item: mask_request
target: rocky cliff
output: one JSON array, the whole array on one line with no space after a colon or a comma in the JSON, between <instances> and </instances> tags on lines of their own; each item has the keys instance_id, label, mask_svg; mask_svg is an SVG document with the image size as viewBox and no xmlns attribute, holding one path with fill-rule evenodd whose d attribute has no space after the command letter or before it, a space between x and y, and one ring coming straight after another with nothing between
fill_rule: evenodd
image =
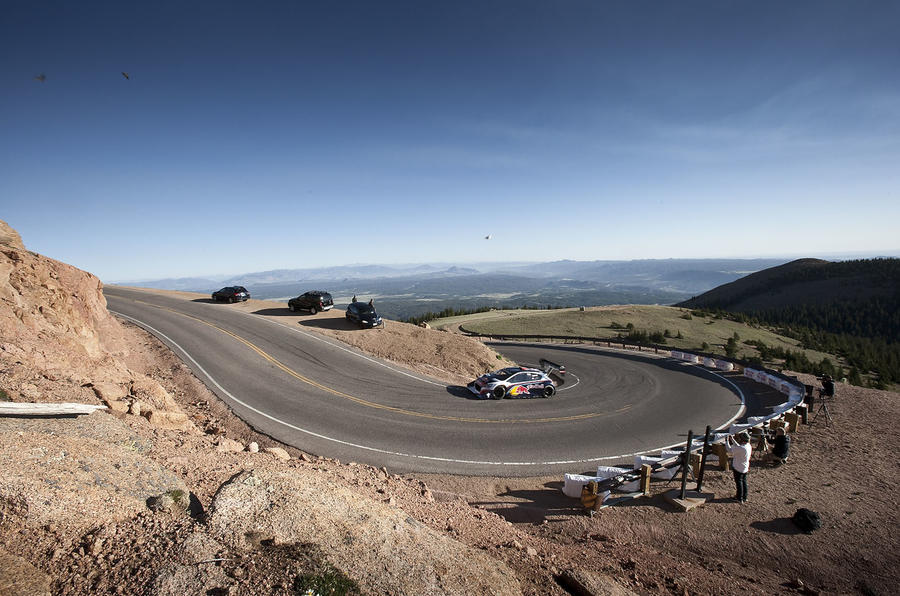
<instances>
[{"instance_id":1,"label":"rocky cliff","mask_svg":"<svg viewBox=\"0 0 900 596\"><path fill-rule=\"evenodd\" d=\"M0 594L264 594L325 593L336 586L362 594L521 594L519 582L507 565L411 518L397 503L449 510L455 519L476 519L467 506L436 504L425 485L364 466L349 466L277 447L243 443L225 435L227 425L211 420L209 404L216 399L197 380L176 387L175 377L190 372L165 349L152 358L141 352L154 341L138 329L123 325L107 311L100 280L91 274L26 250L16 231L0 221L0 400L9 402L74 402L106 405L109 409L73 419L0 415ZM501 517L479 511L479 522L498 537L515 533Z\"/></svg>"}]
</instances>

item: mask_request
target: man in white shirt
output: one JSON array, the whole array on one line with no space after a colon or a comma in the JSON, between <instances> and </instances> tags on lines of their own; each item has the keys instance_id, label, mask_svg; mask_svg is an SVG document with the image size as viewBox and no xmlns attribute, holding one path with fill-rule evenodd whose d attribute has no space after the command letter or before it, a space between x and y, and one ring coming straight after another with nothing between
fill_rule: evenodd
<instances>
[{"instance_id":1,"label":"man in white shirt","mask_svg":"<svg viewBox=\"0 0 900 596\"><path fill-rule=\"evenodd\" d=\"M743 432L737 434L733 440L730 434L726 439L726 446L733 459L732 464L733 473L736 487L736 493L735 500L743 503L747 501L748 490L747 479L752 450L749 433Z\"/></svg>"}]
</instances>

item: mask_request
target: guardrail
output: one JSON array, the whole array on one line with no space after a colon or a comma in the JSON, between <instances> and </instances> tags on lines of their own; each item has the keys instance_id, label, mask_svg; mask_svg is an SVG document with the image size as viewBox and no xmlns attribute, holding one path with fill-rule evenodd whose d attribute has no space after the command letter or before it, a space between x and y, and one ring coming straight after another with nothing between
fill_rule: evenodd
<instances>
[{"instance_id":1,"label":"guardrail","mask_svg":"<svg viewBox=\"0 0 900 596\"><path fill-rule=\"evenodd\" d=\"M467 335L501 341L511 340L560 342L565 343L591 343L595 345L605 344L609 347L620 346L624 349L635 349L639 351L652 350L657 353L661 350L665 352L671 351L670 347L657 344L652 344L633 342L617 338L602 338L586 336L556 335L528 334L487 334L471 331L460 325L459 329Z\"/></svg>"},{"instance_id":2,"label":"guardrail","mask_svg":"<svg viewBox=\"0 0 900 596\"><path fill-rule=\"evenodd\" d=\"M595 477L573 474L565 474L563 492L568 496L583 496L584 487L593 483L593 489L600 493L590 500L593 511L608 506L607 501L614 490L626 493L614 501L650 495L650 479L662 479L671 480L680 470L682 475L681 498L685 496L688 470L692 468L697 472L697 491L702 487L703 472L713 455L720 469L727 470L727 452L725 448L725 437L750 430L758 443L766 440L765 428L785 427L790 431L795 431L801 419L805 419L807 411L803 403L805 396L809 394L810 387L796 379L780 373L752 368L744 368L743 376L766 385L785 395L788 400L773 408L773 413L766 416L748 417L744 423L730 425L727 430L721 429L714 432L709 426L703 438L694 438L693 431L689 432L685 448L679 451L673 450L664 451L657 455L640 455L635 457L633 468L599 466ZM723 370L724 365L734 363L718 358L704 357L686 352L674 351L671 356L692 364Z\"/></svg>"}]
</instances>

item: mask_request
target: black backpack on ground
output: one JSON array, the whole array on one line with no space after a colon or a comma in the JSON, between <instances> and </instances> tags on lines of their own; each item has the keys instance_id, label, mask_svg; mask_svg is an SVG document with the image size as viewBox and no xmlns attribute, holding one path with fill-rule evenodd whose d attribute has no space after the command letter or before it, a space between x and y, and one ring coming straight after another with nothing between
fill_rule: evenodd
<instances>
[{"instance_id":1,"label":"black backpack on ground","mask_svg":"<svg viewBox=\"0 0 900 596\"><path fill-rule=\"evenodd\" d=\"M819 514L806 508L800 508L795 513L792 518L793 523L803 532L808 534L821 528L821 522Z\"/></svg>"}]
</instances>

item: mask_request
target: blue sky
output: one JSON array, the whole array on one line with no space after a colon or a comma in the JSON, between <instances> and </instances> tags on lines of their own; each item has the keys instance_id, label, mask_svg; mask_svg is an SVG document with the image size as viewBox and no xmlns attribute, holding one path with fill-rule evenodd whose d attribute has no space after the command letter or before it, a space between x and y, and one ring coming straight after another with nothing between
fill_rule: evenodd
<instances>
[{"instance_id":1,"label":"blue sky","mask_svg":"<svg viewBox=\"0 0 900 596\"><path fill-rule=\"evenodd\" d=\"M222 2L86 3L1 1L0 29L0 216L21 234L27 248L93 272L107 282L371 262L383 263L900 254L900 2L602 2L598 1Z\"/></svg>"}]
</instances>

